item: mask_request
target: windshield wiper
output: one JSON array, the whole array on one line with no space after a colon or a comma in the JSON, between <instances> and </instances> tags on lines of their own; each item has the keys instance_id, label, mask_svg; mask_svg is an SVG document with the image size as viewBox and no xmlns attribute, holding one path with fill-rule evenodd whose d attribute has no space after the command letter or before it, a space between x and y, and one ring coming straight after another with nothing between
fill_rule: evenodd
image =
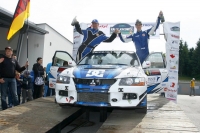
<instances>
[{"instance_id":1,"label":"windshield wiper","mask_svg":"<svg viewBox=\"0 0 200 133\"><path fill-rule=\"evenodd\" d=\"M106 64L113 65L127 65L127 64L115 63L108 63Z\"/></svg>"}]
</instances>

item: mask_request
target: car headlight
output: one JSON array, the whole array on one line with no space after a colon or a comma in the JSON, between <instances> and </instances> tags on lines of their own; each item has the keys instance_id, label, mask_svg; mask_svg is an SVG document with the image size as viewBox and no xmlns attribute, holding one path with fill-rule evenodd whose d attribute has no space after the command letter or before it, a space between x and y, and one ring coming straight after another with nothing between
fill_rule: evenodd
<instances>
[{"instance_id":1,"label":"car headlight","mask_svg":"<svg viewBox=\"0 0 200 133\"><path fill-rule=\"evenodd\" d=\"M145 84L145 78L141 77L136 77L132 78L122 78L119 83L120 86L144 86Z\"/></svg>"},{"instance_id":2,"label":"car headlight","mask_svg":"<svg viewBox=\"0 0 200 133\"><path fill-rule=\"evenodd\" d=\"M69 84L70 82L70 77L59 75L57 78L57 82L55 83L64 83Z\"/></svg>"}]
</instances>

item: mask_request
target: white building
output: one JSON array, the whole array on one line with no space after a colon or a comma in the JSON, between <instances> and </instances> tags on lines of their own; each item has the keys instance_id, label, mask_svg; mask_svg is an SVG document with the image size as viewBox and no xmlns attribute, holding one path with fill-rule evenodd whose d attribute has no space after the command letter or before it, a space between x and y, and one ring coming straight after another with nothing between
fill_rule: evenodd
<instances>
[{"instance_id":1,"label":"white building","mask_svg":"<svg viewBox=\"0 0 200 133\"><path fill-rule=\"evenodd\" d=\"M63 36L50 26L49 25L45 23L41 24L35 24L29 21L28 50L29 70L31 70L34 63L36 63L36 59L39 57L43 57L43 66L45 67L48 63L52 62L52 58L54 54L55 51L58 50L66 51L71 54L72 54L73 47L73 43ZM10 46L14 49L14 53L16 53L20 65L24 65L27 59L27 34L23 32L26 28L27 23L25 23L24 27L18 32L8 41L6 38L7 38L7 34L10 24L12 21L12 17L13 15L4 9L0 7L0 54L4 54L4 49L6 46Z\"/></svg>"}]
</instances>

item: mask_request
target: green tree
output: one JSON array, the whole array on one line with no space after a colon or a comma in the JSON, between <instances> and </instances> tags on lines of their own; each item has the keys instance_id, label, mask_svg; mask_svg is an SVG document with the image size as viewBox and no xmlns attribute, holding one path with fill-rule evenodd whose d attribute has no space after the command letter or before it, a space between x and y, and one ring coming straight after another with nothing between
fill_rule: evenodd
<instances>
[{"instance_id":1,"label":"green tree","mask_svg":"<svg viewBox=\"0 0 200 133\"><path fill-rule=\"evenodd\" d=\"M189 65L189 71L187 72L189 72L187 76L191 77L194 75L192 75L194 67L195 67L194 64L195 60L194 62L194 51L195 51L193 47L189 49L189 53L188 54L189 58L189 62L188 67Z\"/></svg>"},{"instance_id":2,"label":"green tree","mask_svg":"<svg viewBox=\"0 0 200 133\"><path fill-rule=\"evenodd\" d=\"M194 51L194 55L192 59L193 63L192 61L193 65L192 72L192 76L198 78L199 80L200 76L200 57L199 59L200 55L200 38L197 43L197 45Z\"/></svg>"},{"instance_id":3,"label":"green tree","mask_svg":"<svg viewBox=\"0 0 200 133\"><path fill-rule=\"evenodd\" d=\"M184 56L180 58L183 58L183 70L182 74L185 76L188 76L189 74L190 66L188 65L189 63L189 52L187 42L184 42L182 53L182 56Z\"/></svg>"},{"instance_id":4,"label":"green tree","mask_svg":"<svg viewBox=\"0 0 200 133\"><path fill-rule=\"evenodd\" d=\"M184 60L183 55L184 57L183 52L183 40L180 40L179 47L179 75L182 76L183 74L184 64Z\"/></svg>"}]
</instances>

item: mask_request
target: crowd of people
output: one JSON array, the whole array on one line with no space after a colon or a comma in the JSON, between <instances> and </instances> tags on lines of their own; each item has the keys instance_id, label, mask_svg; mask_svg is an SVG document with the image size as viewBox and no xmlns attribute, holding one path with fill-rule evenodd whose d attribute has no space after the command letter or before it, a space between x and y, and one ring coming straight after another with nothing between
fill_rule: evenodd
<instances>
[{"instance_id":1,"label":"crowd of people","mask_svg":"<svg viewBox=\"0 0 200 133\"><path fill-rule=\"evenodd\" d=\"M41 57L38 57L35 64L33 66L32 71L26 70L29 65L28 60L23 67L20 66L17 60L17 56L13 54L13 49L10 47L6 47L5 50L5 55L0 55L0 84L1 98L1 102L2 110L25 103L25 102L45 96L50 96L50 93L47 94L48 84L48 79L47 75L45 71L45 67L42 66L42 61L43 61ZM44 88L46 88L46 91L44 91Z\"/></svg>"}]
</instances>

